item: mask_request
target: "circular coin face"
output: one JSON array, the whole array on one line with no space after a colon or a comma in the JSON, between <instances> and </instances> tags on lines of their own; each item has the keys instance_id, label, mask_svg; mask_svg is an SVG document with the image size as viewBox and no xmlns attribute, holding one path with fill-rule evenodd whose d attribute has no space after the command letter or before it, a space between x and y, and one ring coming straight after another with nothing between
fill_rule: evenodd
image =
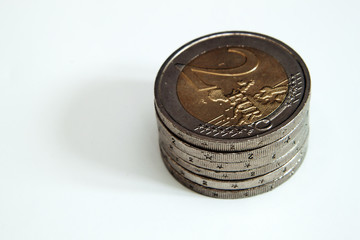
<instances>
[{"instance_id":1,"label":"circular coin face","mask_svg":"<svg viewBox=\"0 0 360 240\"><path fill-rule=\"evenodd\" d=\"M236 47L221 47L204 53L198 56L184 67L181 71L177 81L177 95L181 104L187 112L196 118L206 123L224 127L233 126L241 126L249 124L266 117L277 109L284 100L288 90L288 81L286 73L284 69L276 59L270 55L260 50L254 48Z\"/></svg>"},{"instance_id":2,"label":"circular coin face","mask_svg":"<svg viewBox=\"0 0 360 240\"><path fill-rule=\"evenodd\" d=\"M304 107L309 95L310 87L310 77L304 62L293 50L283 43L270 37L254 33L244 32L223 32L202 37L183 46L169 57L159 71L155 85L155 102L158 113L164 124L178 136L187 135L203 140L209 141L213 140L226 142L243 139L257 138L277 130L295 118Z\"/></svg>"}]
</instances>

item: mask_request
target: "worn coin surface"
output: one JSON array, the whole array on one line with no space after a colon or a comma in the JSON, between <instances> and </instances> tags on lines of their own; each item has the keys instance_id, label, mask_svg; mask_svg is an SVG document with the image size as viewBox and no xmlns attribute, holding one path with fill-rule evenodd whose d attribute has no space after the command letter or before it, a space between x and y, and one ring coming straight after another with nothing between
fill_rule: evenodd
<instances>
[{"instance_id":1,"label":"worn coin surface","mask_svg":"<svg viewBox=\"0 0 360 240\"><path fill-rule=\"evenodd\" d=\"M245 32L223 32L202 37L185 45L172 54L166 61L159 71L155 84L155 106L160 119L169 130L177 136L185 141L201 148L219 151L239 151L263 146L271 143L287 135L302 119L303 110L307 108L310 89L310 77L304 62L290 47L275 39L261 34Z\"/></svg>"}]
</instances>

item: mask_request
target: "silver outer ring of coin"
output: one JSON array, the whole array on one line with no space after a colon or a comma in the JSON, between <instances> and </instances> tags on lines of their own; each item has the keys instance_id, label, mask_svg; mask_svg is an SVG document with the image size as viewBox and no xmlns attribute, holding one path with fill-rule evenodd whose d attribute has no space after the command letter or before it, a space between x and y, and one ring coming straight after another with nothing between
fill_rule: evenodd
<instances>
[{"instance_id":1,"label":"silver outer ring of coin","mask_svg":"<svg viewBox=\"0 0 360 240\"><path fill-rule=\"evenodd\" d=\"M294 169L291 169L284 173L284 175L270 183L264 184L257 187L247 189L239 190L227 190L215 189L204 187L189 180L185 178L173 169L167 161L164 161L165 166L173 177L180 183L187 188L196 192L203 195L215 198L226 199L236 199L249 197L254 196L270 191L279 186L288 180L298 169L301 165L303 161L296 165ZM161 154L163 159L164 160L163 154ZM306 152L303 158L305 158Z\"/></svg>"},{"instance_id":2,"label":"silver outer ring of coin","mask_svg":"<svg viewBox=\"0 0 360 240\"><path fill-rule=\"evenodd\" d=\"M264 167L270 164L276 165L280 161L286 161L296 150L300 145L299 143L306 141L308 135L309 129L304 129L304 134L298 135L299 139L296 138L296 143L289 145L292 147L287 151L283 152L282 149L276 150L275 152L269 153L268 157L261 159L254 158L243 161L231 162L218 162L201 159L195 157L183 152L169 144L164 144L161 138L159 140L164 148L170 152L183 161L193 165L200 168L207 170L219 171L224 172L234 172L249 171L250 176L254 169Z\"/></svg>"},{"instance_id":3,"label":"silver outer ring of coin","mask_svg":"<svg viewBox=\"0 0 360 240\"><path fill-rule=\"evenodd\" d=\"M246 151L238 152L215 152L207 150L200 149L192 146L184 142L177 138L173 135L163 126L162 126L160 121L158 121L158 128L160 132L159 137L166 142L179 149L183 152L195 157L201 159L218 162L238 162L247 161L253 159L257 159L259 160L268 157L272 153L277 151L277 149L281 149L282 152L286 152L289 150L289 146L288 146L292 139L296 138L297 135L303 131L303 126L308 124L307 122L308 118L305 118L300 124L287 135L273 143L259 148Z\"/></svg>"},{"instance_id":4,"label":"silver outer ring of coin","mask_svg":"<svg viewBox=\"0 0 360 240\"><path fill-rule=\"evenodd\" d=\"M159 145L167 152L169 156L173 159L182 167L186 169L195 174L210 178L221 180L238 180L251 178L261 176L278 168L281 167L291 159L300 150L300 146L307 144L307 136L302 142L298 142L298 144L291 149L288 153L274 160L273 162L261 167L251 169L242 171L222 171L223 166L219 165L221 169L211 170L199 167L173 155L165 146Z\"/></svg>"},{"instance_id":5,"label":"silver outer ring of coin","mask_svg":"<svg viewBox=\"0 0 360 240\"><path fill-rule=\"evenodd\" d=\"M159 116L167 127L176 135L190 143L204 148L221 151L238 151L246 149L259 147L264 142L269 143L281 137L281 132L276 134L272 134L284 126L288 126L291 128L290 124L303 109L308 101L310 90L310 76L305 64L299 55L292 49L283 43L271 37L255 33L245 32L223 32L209 35L199 38L183 46L176 51L168 58L160 69L155 82L155 103ZM268 116L251 124L237 127L223 128L208 124L201 121L189 114L182 106L177 96L176 90L177 80L180 73L176 66L178 64L185 65L202 53L214 49L226 46L233 46L252 47L263 51L275 57L285 70L289 80L289 93L286 97L284 102L274 112ZM202 132L202 128L216 129L216 132ZM220 131L225 134L216 134ZM205 142L209 145L200 145Z\"/></svg>"},{"instance_id":6,"label":"silver outer ring of coin","mask_svg":"<svg viewBox=\"0 0 360 240\"><path fill-rule=\"evenodd\" d=\"M303 159L302 157L306 150L306 146L304 149L302 145L301 150L289 161L281 167L271 172L261 176L243 180L224 181L212 179L194 174L182 167L174 161L164 149L160 149L167 156L165 161L168 161L173 169L182 175L187 179L193 182L205 187L218 189L229 190L235 190L246 189L259 186L267 183L272 182L276 179L280 178L287 170L292 169Z\"/></svg>"}]
</instances>

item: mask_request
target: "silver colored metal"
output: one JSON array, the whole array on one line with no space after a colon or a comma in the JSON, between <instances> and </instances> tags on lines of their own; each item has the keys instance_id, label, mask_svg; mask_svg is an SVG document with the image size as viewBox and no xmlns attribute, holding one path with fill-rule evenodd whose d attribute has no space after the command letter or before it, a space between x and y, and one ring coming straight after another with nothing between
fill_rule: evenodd
<instances>
[{"instance_id":1,"label":"silver colored metal","mask_svg":"<svg viewBox=\"0 0 360 240\"><path fill-rule=\"evenodd\" d=\"M176 128L174 124L167 119L159 110L155 102L155 108L157 113L158 119L160 119L164 127L169 129L175 136L197 147L214 151L224 152L228 152L241 151L258 148L268 145L282 138L287 135L307 117L309 113L309 102L306 102L303 109L290 121L282 126L278 129L262 137L257 137L250 140L234 141L223 144L223 142L214 140L210 142L207 138L199 137L195 136L188 132L186 134ZM210 128L205 131L212 130Z\"/></svg>"},{"instance_id":2,"label":"silver colored metal","mask_svg":"<svg viewBox=\"0 0 360 240\"><path fill-rule=\"evenodd\" d=\"M297 142L297 144L293 146L291 150L282 156L273 155L273 162L263 166L255 168L252 168L251 161L244 165L245 169L247 166L247 170L239 171L234 171L234 164L230 164L230 166L227 164L223 164L215 163L217 169L212 169L204 168L200 167L194 163L193 158L190 156L185 160L177 156L176 156L175 152L166 145L160 143L161 148L163 148L168 155L178 164L182 167L195 174L210 178L222 180L235 180L246 179L255 177L263 175L281 167L293 158L299 151L302 146L307 143L308 135L306 135L302 140ZM189 157L191 158L193 163L189 163ZM227 171L226 167L227 167L233 171ZM243 166L243 164L240 165Z\"/></svg>"},{"instance_id":3,"label":"silver colored metal","mask_svg":"<svg viewBox=\"0 0 360 240\"><path fill-rule=\"evenodd\" d=\"M168 162L173 169L182 175L187 179L193 182L205 187L218 189L229 190L235 190L246 189L262 185L273 181L281 177L288 169L292 169L301 161L305 151L301 145L300 151L289 161L285 164L279 168L271 172L261 176L243 180L239 180L225 181L216 180L197 175L189 171L182 167L172 159L168 153L163 149L161 149L166 156L167 156L164 160Z\"/></svg>"},{"instance_id":4,"label":"silver colored metal","mask_svg":"<svg viewBox=\"0 0 360 240\"><path fill-rule=\"evenodd\" d=\"M239 158L232 161L226 162L219 162L207 159L200 159L180 150L175 146L172 145L165 141L160 137L159 139L163 147L169 151L172 154L187 163L203 169L226 172L232 172L249 171L248 173L244 173L245 175L252 174L257 175L250 170L255 169L262 167L267 168L266 166L270 164L275 165L282 161L286 162L297 149L300 145L298 144L306 140L308 132L308 127L304 127L303 132L290 141L289 146L287 151L285 151L281 148L276 149L276 147L273 152L268 152L267 156L262 158L258 158L254 157L250 159L249 158L243 159Z\"/></svg>"},{"instance_id":5,"label":"silver colored metal","mask_svg":"<svg viewBox=\"0 0 360 240\"><path fill-rule=\"evenodd\" d=\"M253 196L270 191L277 187L289 179L298 169L301 165L305 156L306 152L300 159L298 164L293 168L288 170L279 178L273 181L253 188L238 190L224 190L204 187L204 186L197 184L183 177L181 174L174 170L166 160L166 156L161 151L164 163L167 168L172 175L176 179L183 185L189 189L206 196L217 198L226 199L233 199L244 198Z\"/></svg>"},{"instance_id":6,"label":"silver colored metal","mask_svg":"<svg viewBox=\"0 0 360 240\"><path fill-rule=\"evenodd\" d=\"M201 159L209 161L229 163L238 162L248 162L249 160L256 159L258 166L262 166L267 164L271 162L272 160L270 155L278 153L280 155L282 155L290 149L292 144L296 143L298 135L303 135L304 130L303 126L307 125L307 117L295 128L289 134L273 143L262 147L246 151L236 152L216 152L202 149L194 147L187 143L182 141L171 134L162 124L158 119L159 133L160 131L159 137L163 140L165 144L167 143L173 147L175 147L181 151L198 159ZM179 156L186 159L186 156L182 156L179 152Z\"/></svg>"}]
</instances>

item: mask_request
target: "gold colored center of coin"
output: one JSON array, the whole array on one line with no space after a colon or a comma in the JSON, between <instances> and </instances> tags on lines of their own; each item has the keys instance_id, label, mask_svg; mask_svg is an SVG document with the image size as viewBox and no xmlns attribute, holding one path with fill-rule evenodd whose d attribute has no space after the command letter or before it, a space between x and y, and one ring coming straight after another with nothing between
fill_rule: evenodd
<instances>
[{"instance_id":1,"label":"gold colored center of coin","mask_svg":"<svg viewBox=\"0 0 360 240\"><path fill-rule=\"evenodd\" d=\"M197 119L218 126L238 126L250 124L267 116L277 109L284 100L288 90L288 80L284 69L276 59L264 52L253 48L243 47L224 47L212 50L200 55L182 68L177 84L177 95L184 109Z\"/></svg>"}]
</instances>

